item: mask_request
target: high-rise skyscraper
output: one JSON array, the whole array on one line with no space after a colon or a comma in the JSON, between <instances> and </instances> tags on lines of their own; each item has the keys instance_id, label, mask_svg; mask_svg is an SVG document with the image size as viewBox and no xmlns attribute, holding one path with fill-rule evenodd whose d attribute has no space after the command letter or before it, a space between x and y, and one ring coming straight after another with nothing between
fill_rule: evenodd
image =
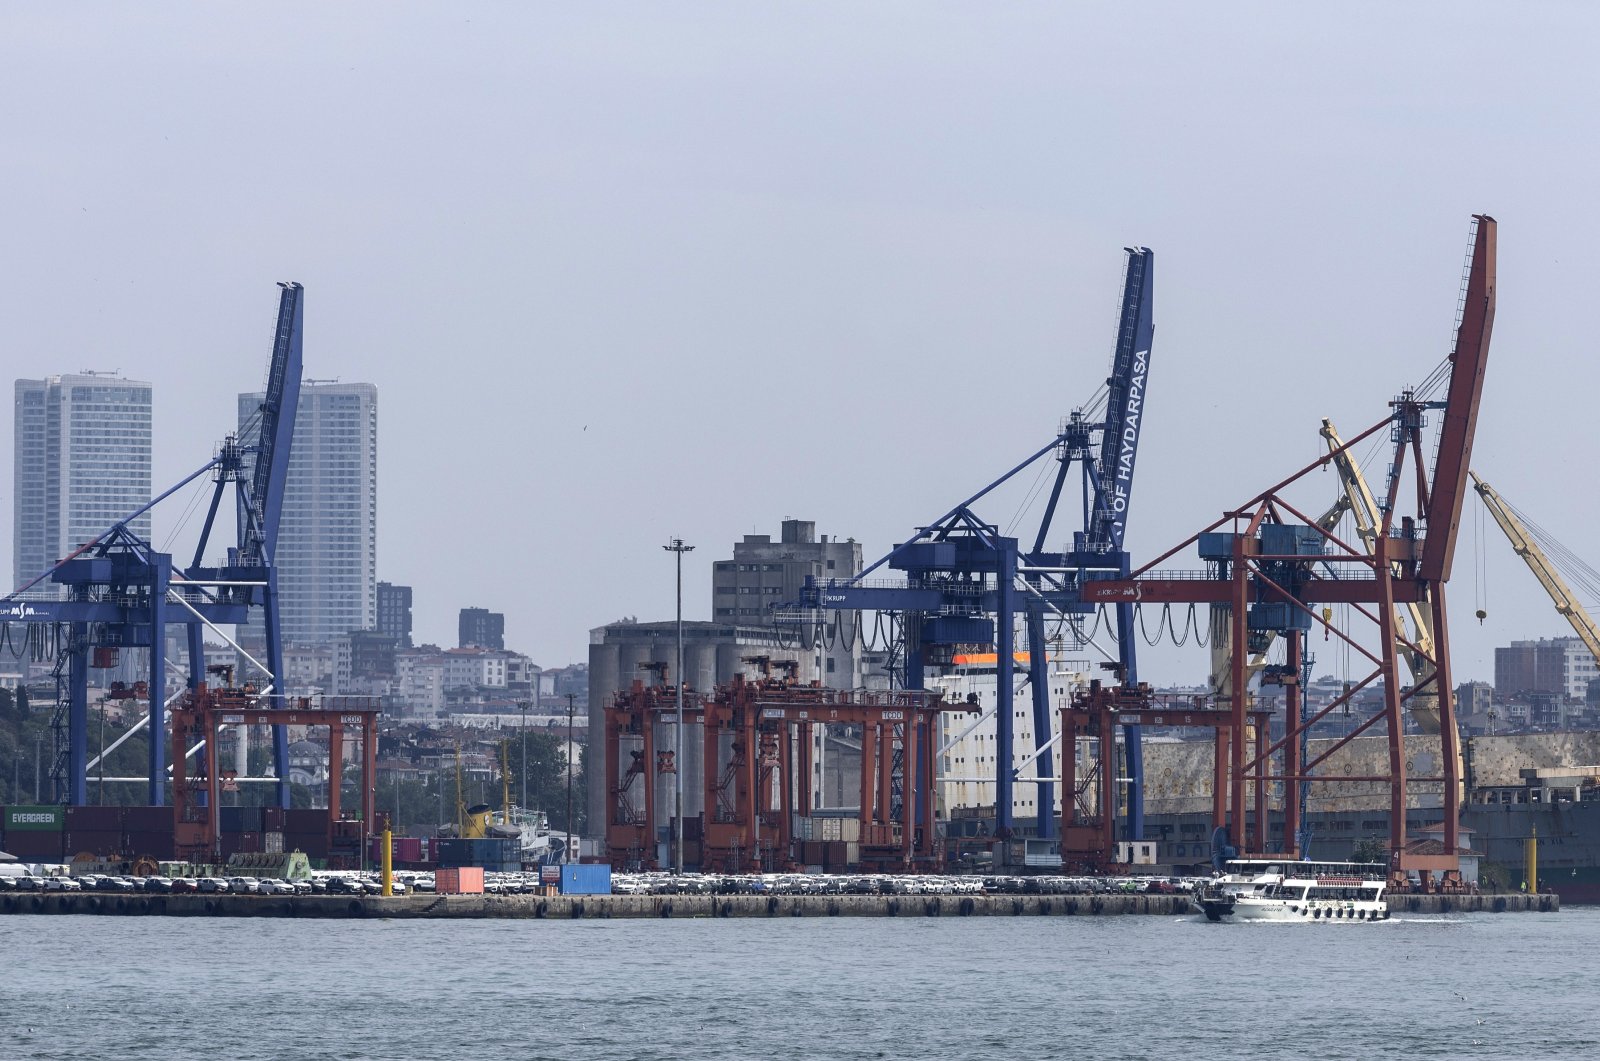
<instances>
[{"instance_id":1,"label":"high-rise skyscraper","mask_svg":"<svg viewBox=\"0 0 1600 1061\"><path fill-rule=\"evenodd\" d=\"M151 499L152 388L149 383L122 379L110 373L84 373L37 380L19 379L15 383L14 518L14 588L34 578L78 546L92 539ZM129 525L131 531L148 540L151 518L147 512ZM46 582L34 587L31 596L55 596L58 588Z\"/></svg>"},{"instance_id":2,"label":"high-rise skyscraper","mask_svg":"<svg viewBox=\"0 0 1600 1061\"><path fill-rule=\"evenodd\" d=\"M327 644L350 632L373 629L376 623L376 512L377 390L373 384L305 381L301 386L275 558L278 569L282 640L287 644ZM259 392L239 395L239 440L246 445L255 444L259 407L265 395Z\"/></svg>"}]
</instances>

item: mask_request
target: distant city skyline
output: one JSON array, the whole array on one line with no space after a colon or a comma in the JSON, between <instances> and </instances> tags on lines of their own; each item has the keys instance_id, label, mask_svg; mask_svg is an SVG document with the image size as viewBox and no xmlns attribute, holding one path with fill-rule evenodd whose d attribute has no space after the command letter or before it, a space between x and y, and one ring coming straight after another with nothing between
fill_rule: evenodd
<instances>
[{"instance_id":1,"label":"distant city skyline","mask_svg":"<svg viewBox=\"0 0 1600 1061\"><path fill-rule=\"evenodd\" d=\"M1600 214L1585 209L1600 156L1600 72L1589 53L1600 26L1594 5L1390 4L1377 22L1297 5L921 5L441 5L399 8L356 1L295 12L243 5L18 7L8 13L0 91L29 103L8 121L9 254L0 263L10 378L97 363L154 386L153 485L161 490L202 464L233 426L235 395L262 385L279 280L306 284L305 375L373 382L384 398L377 576L415 589L417 642L453 643L457 608L476 603L504 613L514 640L543 662L584 659L589 631L626 615L663 620L674 614L673 537L701 547L684 558L684 617L714 619L711 570L730 542L800 515L860 543L869 563L1045 443L1106 378L1123 246L1150 246L1161 262L1143 437L1126 544L1139 565L1316 456L1323 415L1353 436L1448 353L1469 214L1500 219L1500 298L1472 464L1512 501L1595 564L1600 497L1583 487L1596 450L1585 398L1598 381L1585 309L1600 278ZM1567 631L1511 548L1467 510L1449 599L1454 677L1489 679L1495 645ZM1194 642L1140 647L1140 677L1169 684L1204 683L1210 660ZM195 516L176 498L151 528L157 544L192 542ZM1028 500L1024 483L982 514L1004 527ZM1337 643L1315 644L1318 673L1349 671Z\"/></svg>"}]
</instances>

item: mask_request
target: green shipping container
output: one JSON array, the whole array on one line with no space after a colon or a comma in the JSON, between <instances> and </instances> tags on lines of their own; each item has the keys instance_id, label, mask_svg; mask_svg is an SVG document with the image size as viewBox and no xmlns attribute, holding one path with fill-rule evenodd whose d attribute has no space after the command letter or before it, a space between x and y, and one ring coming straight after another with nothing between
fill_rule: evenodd
<instances>
[{"instance_id":1,"label":"green shipping container","mask_svg":"<svg viewBox=\"0 0 1600 1061\"><path fill-rule=\"evenodd\" d=\"M31 806L27 805L12 805L5 809L3 832L7 833L19 831L63 831L65 822L65 812L63 807L58 805Z\"/></svg>"}]
</instances>

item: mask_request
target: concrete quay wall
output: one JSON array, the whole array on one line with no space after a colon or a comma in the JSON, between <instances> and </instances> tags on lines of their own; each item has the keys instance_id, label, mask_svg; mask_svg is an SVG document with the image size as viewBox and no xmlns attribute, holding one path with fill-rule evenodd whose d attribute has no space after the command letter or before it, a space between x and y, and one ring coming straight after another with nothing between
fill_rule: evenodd
<instances>
[{"instance_id":1,"label":"concrete quay wall","mask_svg":"<svg viewBox=\"0 0 1600 1061\"><path fill-rule=\"evenodd\" d=\"M1183 915L1195 913L1185 895L1028 896L628 896L624 895L574 896L415 895L399 897L205 895L122 895L90 893L8 894L0 898L0 913L144 916L296 917L350 919L515 919L831 917L961 917ZM1505 895L1396 895L1389 898L1392 915L1479 912L1558 912L1558 896L1514 893Z\"/></svg>"}]
</instances>

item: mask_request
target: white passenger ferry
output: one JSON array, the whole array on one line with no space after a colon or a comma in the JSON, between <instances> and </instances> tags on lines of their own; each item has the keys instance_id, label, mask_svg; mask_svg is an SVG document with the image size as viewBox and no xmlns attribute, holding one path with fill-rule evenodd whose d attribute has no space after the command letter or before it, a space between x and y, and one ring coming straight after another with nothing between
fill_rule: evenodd
<instances>
[{"instance_id":1,"label":"white passenger ferry","mask_svg":"<svg viewBox=\"0 0 1600 1061\"><path fill-rule=\"evenodd\" d=\"M1226 862L1223 873L1194 893L1193 903L1209 920L1330 921L1350 922L1384 920L1390 916L1385 898L1386 868L1380 863L1319 862L1263 859L1239 859Z\"/></svg>"}]
</instances>

